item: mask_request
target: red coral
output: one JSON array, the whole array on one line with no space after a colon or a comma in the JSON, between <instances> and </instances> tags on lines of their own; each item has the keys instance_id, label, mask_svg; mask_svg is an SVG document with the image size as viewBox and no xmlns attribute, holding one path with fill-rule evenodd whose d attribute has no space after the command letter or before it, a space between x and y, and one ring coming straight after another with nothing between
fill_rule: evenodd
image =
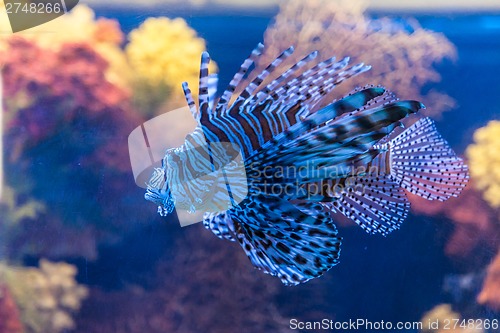
<instances>
[{"instance_id":1,"label":"red coral","mask_svg":"<svg viewBox=\"0 0 500 333\"><path fill-rule=\"evenodd\" d=\"M458 198L452 198L445 202L435 201L429 201L413 195L409 195L413 212L424 215L431 216L445 216L454 222L454 230L446 245L445 251L447 255L458 257L467 257L477 246L483 246L490 249L495 249L498 244L498 238L500 235L500 226L497 222L497 215L487 203L481 198L481 194L476 191L470 182Z\"/></svg>"},{"instance_id":2,"label":"red coral","mask_svg":"<svg viewBox=\"0 0 500 333\"><path fill-rule=\"evenodd\" d=\"M500 312L500 251L499 251L492 263L488 266L487 275L483 285L483 289L477 298L478 303L489 306L489 307L498 312Z\"/></svg>"},{"instance_id":3,"label":"red coral","mask_svg":"<svg viewBox=\"0 0 500 333\"><path fill-rule=\"evenodd\" d=\"M17 306L10 293L6 286L0 285L0 333L19 333L23 332L23 328L20 319L19 312Z\"/></svg>"}]
</instances>

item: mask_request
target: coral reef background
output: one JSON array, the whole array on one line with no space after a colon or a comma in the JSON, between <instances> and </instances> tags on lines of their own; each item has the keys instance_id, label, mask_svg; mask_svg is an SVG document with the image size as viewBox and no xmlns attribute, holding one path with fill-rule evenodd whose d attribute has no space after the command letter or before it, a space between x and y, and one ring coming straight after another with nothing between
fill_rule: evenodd
<instances>
[{"instance_id":1,"label":"coral reef background","mask_svg":"<svg viewBox=\"0 0 500 333\"><path fill-rule=\"evenodd\" d=\"M356 87L368 84L380 84L391 88L401 99L410 98L421 100L425 105L432 100L432 107L423 114L436 116L455 107L455 101L449 96L434 89L422 95L422 87L428 83L441 81L440 74L431 66L445 59L456 59L456 50L452 43L442 34L422 29L416 20L408 20L405 24L385 18L375 19L364 16L369 1L305 1L293 0L284 3L273 23L266 31L264 37L265 50L264 56L260 58L257 68L262 70L285 49L292 44L296 49L293 56L286 60L289 65L295 63L314 50L320 51L320 60L325 60L333 55L341 59L349 55L353 63L363 62L372 66L371 70L364 75L347 80L332 92L332 97L344 96Z\"/></svg>"},{"instance_id":2,"label":"coral reef background","mask_svg":"<svg viewBox=\"0 0 500 333\"><path fill-rule=\"evenodd\" d=\"M280 10L221 13L176 11L166 7L133 9L77 6L74 11L28 33L16 35L0 34L0 57L4 90L3 124L5 181L0 202L0 332L132 332L290 332L289 319L316 320L327 318L338 321L360 318L371 320L414 321L429 318L497 318L500 312L499 252L498 169L499 108L495 108L500 67L500 45L499 15L417 16L414 20L406 15L390 16L377 12L367 12L365 1L285 1ZM197 90L196 79L200 53L207 48L216 63L210 70L219 71L219 90L225 87L243 59L262 38L266 45L265 56L268 60L293 43L297 48L296 57L318 48L322 57L350 55L373 66L373 71L335 89L335 99L358 85L384 83L404 98L422 99L428 107L427 114L437 119L440 132L470 163L472 180L462 195L445 203L423 201L412 197L412 214L399 231L387 238L369 236L349 223L341 223L344 240L341 264L325 277L294 288L286 288L275 279L253 269L238 245L220 241L199 224L181 229L175 217L161 218L133 182L126 143L129 132L144 121L184 104L179 85L187 79L193 91ZM6 17L0 17L0 29L7 30Z\"/></svg>"}]
</instances>

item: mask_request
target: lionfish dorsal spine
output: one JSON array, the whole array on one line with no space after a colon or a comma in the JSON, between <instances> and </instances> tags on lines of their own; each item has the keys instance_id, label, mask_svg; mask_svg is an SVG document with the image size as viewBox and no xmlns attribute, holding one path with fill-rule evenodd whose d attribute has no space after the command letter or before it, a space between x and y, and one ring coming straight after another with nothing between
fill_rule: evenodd
<instances>
[{"instance_id":1,"label":"lionfish dorsal spine","mask_svg":"<svg viewBox=\"0 0 500 333\"><path fill-rule=\"evenodd\" d=\"M256 48L252 51L250 56L243 62L238 71L233 77L228 86L220 98L216 107L216 114L220 116L226 113L228 108L228 104L231 100L233 95L242 81L244 77L248 72L249 68L254 64L256 59L261 55L264 48L264 44L259 43Z\"/></svg>"}]
</instances>

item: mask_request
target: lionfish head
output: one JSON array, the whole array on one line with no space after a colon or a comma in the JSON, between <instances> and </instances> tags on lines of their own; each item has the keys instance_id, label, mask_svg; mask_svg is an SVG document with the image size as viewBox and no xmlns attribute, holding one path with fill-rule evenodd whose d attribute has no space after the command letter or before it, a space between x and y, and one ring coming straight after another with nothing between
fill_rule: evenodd
<instances>
[{"instance_id":1,"label":"lionfish head","mask_svg":"<svg viewBox=\"0 0 500 333\"><path fill-rule=\"evenodd\" d=\"M161 216L165 216L173 212L175 207L175 203L168 185L165 173L163 168L155 168L151 177L147 184L147 189L145 195L145 199L150 201L158 205L158 212Z\"/></svg>"},{"instance_id":2,"label":"lionfish head","mask_svg":"<svg viewBox=\"0 0 500 333\"><path fill-rule=\"evenodd\" d=\"M167 149L163 162L164 166L165 179L167 180L170 191L170 197L175 207L193 213L199 210L207 210L206 205L212 200L214 183L216 183L216 176L209 174L210 168L210 161L206 146L188 149L184 145L178 148Z\"/></svg>"}]
</instances>

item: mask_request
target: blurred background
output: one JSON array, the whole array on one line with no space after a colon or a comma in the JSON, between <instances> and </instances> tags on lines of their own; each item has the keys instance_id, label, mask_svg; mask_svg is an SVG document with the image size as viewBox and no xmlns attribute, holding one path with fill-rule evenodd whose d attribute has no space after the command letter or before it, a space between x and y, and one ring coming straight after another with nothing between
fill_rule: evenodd
<instances>
[{"instance_id":1,"label":"blurred background","mask_svg":"<svg viewBox=\"0 0 500 333\"><path fill-rule=\"evenodd\" d=\"M248 1L208 0L102 1L82 1L68 14L24 32L12 34L3 4L0 0L0 61L3 83L0 142L2 149L0 212L0 333L40 333L291 332L289 320L316 321L326 318L338 321L362 318L373 321L423 321L438 319L499 319L500 313L500 94L500 0L467 1L427 0L398 1L330 0ZM412 213L400 230L385 238L368 235L353 223L339 225L343 241L341 263L321 278L296 287L284 287L279 280L255 270L237 244L221 241L199 223L182 229L175 217L160 218L155 206L143 199L144 190L134 184L126 140L131 131L145 121L185 104L179 84L186 80L196 92L200 53L207 49L215 62L210 70L219 73L219 90L224 87L257 43L263 41L267 48L256 67L261 68L289 45L296 45L295 58L319 49L321 58L351 56L353 63L364 61L374 68L335 89L338 98L361 84L384 84L403 98L418 99L426 104L425 114L436 120L438 129L470 166L471 180L461 196L440 204L411 197ZM494 329L457 328L452 332L499 332Z\"/></svg>"}]
</instances>

